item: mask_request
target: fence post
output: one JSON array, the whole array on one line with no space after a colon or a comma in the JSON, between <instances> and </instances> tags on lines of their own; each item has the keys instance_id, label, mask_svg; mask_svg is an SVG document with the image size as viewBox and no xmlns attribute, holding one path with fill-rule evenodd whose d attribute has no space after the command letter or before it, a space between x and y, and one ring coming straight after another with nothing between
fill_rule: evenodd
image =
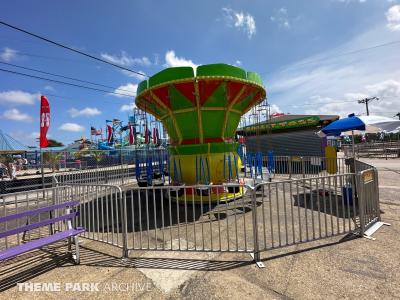
<instances>
[{"instance_id":1,"label":"fence post","mask_svg":"<svg viewBox=\"0 0 400 300\"><path fill-rule=\"evenodd\" d=\"M263 263L261 262L260 257L260 253L258 235L257 208L256 195L257 189L260 185L258 184L253 187L249 186L249 188L251 191L252 215L253 227L253 231L254 249L253 258L255 262L259 268L263 268L265 267Z\"/></svg>"},{"instance_id":2,"label":"fence post","mask_svg":"<svg viewBox=\"0 0 400 300\"><path fill-rule=\"evenodd\" d=\"M364 193L362 177L362 173L360 171L359 173L355 173L356 181L356 190L358 198L358 204L360 223L360 236L363 237L365 230L365 217L364 212L365 208L364 201Z\"/></svg>"},{"instance_id":3,"label":"fence post","mask_svg":"<svg viewBox=\"0 0 400 300\"><path fill-rule=\"evenodd\" d=\"M288 167L289 175L289 179L291 179L292 175L292 157L290 156L288 156Z\"/></svg>"},{"instance_id":4,"label":"fence post","mask_svg":"<svg viewBox=\"0 0 400 300\"><path fill-rule=\"evenodd\" d=\"M379 183L378 172L376 168L374 168L374 198L376 214L378 218L378 221L381 221L380 208L379 188Z\"/></svg>"},{"instance_id":5,"label":"fence post","mask_svg":"<svg viewBox=\"0 0 400 300\"><path fill-rule=\"evenodd\" d=\"M121 199L123 203L122 208L122 212L121 216L122 220L122 231L123 245L123 249L122 258L127 260L129 251L128 250L128 244L127 225L127 216L126 197L126 193L124 192L120 189L120 199Z\"/></svg>"},{"instance_id":6,"label":"fence post","mask_svg":"<svg viewBox=\"0 0 400 300\"><path fill-rule=\"evenodd\" d=\"M120 175L121 173L121 181L123 186L124 182L124 176L123 172L124 174L123 169L124 171L123 167L123 163L122 152L122 146L121 144L120 153L120 162L121 170Z\"/></svg>"}]
</instances>

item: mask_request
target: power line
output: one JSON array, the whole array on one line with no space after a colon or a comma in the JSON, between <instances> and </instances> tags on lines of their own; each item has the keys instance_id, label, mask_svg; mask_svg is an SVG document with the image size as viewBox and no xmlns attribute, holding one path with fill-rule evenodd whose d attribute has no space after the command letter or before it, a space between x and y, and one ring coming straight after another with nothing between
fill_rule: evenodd
<instances>
[{"instance_id":1,"label":"power line","mask_svg":"<svg viewBox=\"0 0 400 300\"><path fill-rule=\"evenodd\" d=\"M85 86L67 82L57 80L33 75L4 69L0 68L0 71L12 74L17 75L28 77L41 80L48 81L56 83L61 84L87 89L96 91L101 92L113 94L130 97L134 97L134 95L129 95L127 94L110 91L105 90L92 87Z\"/></svg>"},{"instance_id":2,"label":"power line","mask_svg":"<svg viewBox=\"0 0 400 300\"><path fill-rule=\"evenodd\" d=\"M128 68L108 61L89 54L62 44L41 36L10 24L0 20L0 24L21 32L39 39L51 44L52 44L65 49L79 54L90 58L107 64L111 65L120 69L134 73L142 76L149 77L145 74Z\"/></svg>"},{"instance_id":3,"label":"power line","mask_svg":"<svg viewBox=\"0 0 400 300\"><path fill-rule=\"evenodd\" d=\"M340 53L335 55L333 55L330 57L321 58L309 61L306 61L302 63L300 63L296 65L297 67L300 66L308 64L310 64L321 61L324 61L331 58L334 58L342 56L350 55L365 51L370 50L377 48L388 46L395 44L399 44L400 42L400 40L397 40L393 41L376 45L370 47L362 48L347 52Z\"/></svg>"},{"instance_id":4,"label":"power line","mask_svg":"<svg viewBox=\"0 0 400 300\"><path fill-rule=\"evenodd\" d=\"M10 63L2 62L0 60L0 64L2 64L14 67L23 69L40 73L53 76L59 77L67 79L90 84L113 89L117 89L121 91L130 92L130 91L113 87L107 85L96 83L89 81L79 79L62 75L57 74L44 71L36 69L26 67Z\"/></svg>"},{"instance_id":5,"label":"power line","mask_svg":"<svg viewBox=\"0 0 400 300\"><path fill-rule=\"evenodd\" d=\"M371 98L367 98L359 100L358 101L359 104L365 104L366 106L366 111L368 117L369 115L369 110L368 103L371 101L375 100L379 100L379 98L377 97L369 97Z\"/></svg>"}]
</instances>

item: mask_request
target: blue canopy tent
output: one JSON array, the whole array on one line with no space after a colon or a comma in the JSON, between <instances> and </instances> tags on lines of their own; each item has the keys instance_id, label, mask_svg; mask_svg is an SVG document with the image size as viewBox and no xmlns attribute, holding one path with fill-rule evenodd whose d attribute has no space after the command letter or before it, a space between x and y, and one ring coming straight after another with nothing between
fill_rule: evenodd
<instances>
[{"instance_id":1,"label":"blue canopy tent","mask_svg":"<svg viewBox=\"0 0 400 300\"><path fill-rule=\"evenodd\" d=\"M365 124L361 119L353 115L349 115L349 117L337 120L328 125L320 130L326 135L334 135L339 136L342 132L352 130L364 130L366 129Z\"/></svg>"},{"instance_id":2,"label":"blue canopy tent","mask_svg":"<svg viewBox=\"0 0 400 300\"><path fill-rule=\"evenodd\" d=\"M337 136L346 131L352 131L352 143L353 157L355 156L354 145L354 130L361 130L361 131L373 129L379 131L391 132L393 131L400 130L400 120L397 120L385 117L377 116L364 116L356 117L353 113L346 118L340 119L331 123L327 126L321 129L317 134L321 137L328 135L335 135Z\"/></svg>"},{"instance_id":3,"label":"blue canopy tent","mask_svg":"<svg viewBox=\"0 0 400 300\"><path fill-rule=\"evenodd\" d=\"M354 130L364 130L366 129L365 124L361 119L357 117L353 114L351 114L346 118L340 119L336 121L335 121L323 128L317 134L321 137L328 136L338 136L343 132L351 130L352 132L352 147L353 157L355 157L354 142Z\"/></svg>"}]
</instances>

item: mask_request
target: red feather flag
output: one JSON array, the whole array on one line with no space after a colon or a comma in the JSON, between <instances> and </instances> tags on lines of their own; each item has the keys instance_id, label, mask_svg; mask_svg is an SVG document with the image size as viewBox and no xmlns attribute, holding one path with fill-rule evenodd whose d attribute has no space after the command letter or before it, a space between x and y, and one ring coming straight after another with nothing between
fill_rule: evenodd
<instances>
[{"instance_id":1,"label":"red feather flag","mask_svg":"<svg viewBox=\"0 0 400 300\"><path fill-rule=\"evenodd\" d=\"M129 141L130 145L134 144L135 140L135 129L133 125L129 124Z\"/></svg>"},{"instance_id":2,"label":"red feather flag","mask_svg":"<svg viewBox=\"0 0 400 300\"><path fill-rule=\"evenodd\" d=\"M46 97L45 96L41 96L40 117L40 148L48 147L49 143L47 139L47 134L50 124L50 108L49 103Z\"/></svg>"},{"instance_id":3,"label":"red feather flag","mask_svg":"<svg viewBox=\"0 0 400 300\"><path fill-rule=\"evenodd\" d=\"M107 138L107 142L110 144L112 144L114 142L113 127L109 125L107 125L107 134L108 134Z\"/></svg>"},{"instance_id":4,"label":"red feather flag","mask_svg":"<svg viewBox=\"0 0 400 300\"><path fill-rule=\"evenodd\" d=\"M146 124L145 129L145 144L148 144L149 140L148 129Z\"/></svg>"}]
</instances>

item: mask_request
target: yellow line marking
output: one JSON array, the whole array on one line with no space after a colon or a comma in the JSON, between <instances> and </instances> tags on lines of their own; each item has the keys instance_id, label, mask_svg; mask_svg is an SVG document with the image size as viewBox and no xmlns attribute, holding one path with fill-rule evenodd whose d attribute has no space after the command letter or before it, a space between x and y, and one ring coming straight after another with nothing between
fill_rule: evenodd
<instances>
[{"instance_id":1,"label":"yellow line marking","mask_svg":"<svg viewBox=\"0 0 400 300\"><path fill-rule=\"evenodd\" d=\"M201 111L219 111L227 109L224 107L201 107Z\"/></svg>"},{"instance_id":2,"label":"yellow line marking","mask_svg":"<svg viewBox=\"0 0 400 300\"><path fill-rule=\"evenodd\" d=\"M153 99L168 112L172 120L173 124L175 128L176 133L178 136L179 144L180 144L182 140L182 136L176 121L175 117L173 113L158 97L154 94L152 90L150 90L150 94Z\"/></svg>"},{"instance_id":3,"label":"yellow line marking","mask_svg":"<svg viewBox=\"0 0 400 300\"><path fill-rule=\"evenodd\" d=\"M202 117L200 109L200 98L199 87L197 79L195 81L195 92L197 111L198 119L198 123L199 133L200 143L203 144L203 130L202 121Z\"/></svg>"},{"instance_id":4,"label":"yellow line marking","mask_svg":"<svg viewBox=\"0 0 400 300\"><path fill-rule=\"evenodd\" d=\"M223 140L225 137L225 132L227 125L228 121L228 117L229 113L231 110L233 106L238 100L244 92L246 90L247 86L243 86L239 92L235 97L233 101L229 104L226 110L224 120L224 124L222 128L222 132L221 134Z\"/></svg>"},{"instance_id":5,"label":"yellow line marking","mask_svg":"<svg viewBox=\"0 0 400 300\"><path fill-rule=\"evenodd\" d=\"M177 110L173 111L174 114L177 114L189 112L196 111L196 107L192 107L194 108L189 108Z\"/></svg>"}]
</instances>

